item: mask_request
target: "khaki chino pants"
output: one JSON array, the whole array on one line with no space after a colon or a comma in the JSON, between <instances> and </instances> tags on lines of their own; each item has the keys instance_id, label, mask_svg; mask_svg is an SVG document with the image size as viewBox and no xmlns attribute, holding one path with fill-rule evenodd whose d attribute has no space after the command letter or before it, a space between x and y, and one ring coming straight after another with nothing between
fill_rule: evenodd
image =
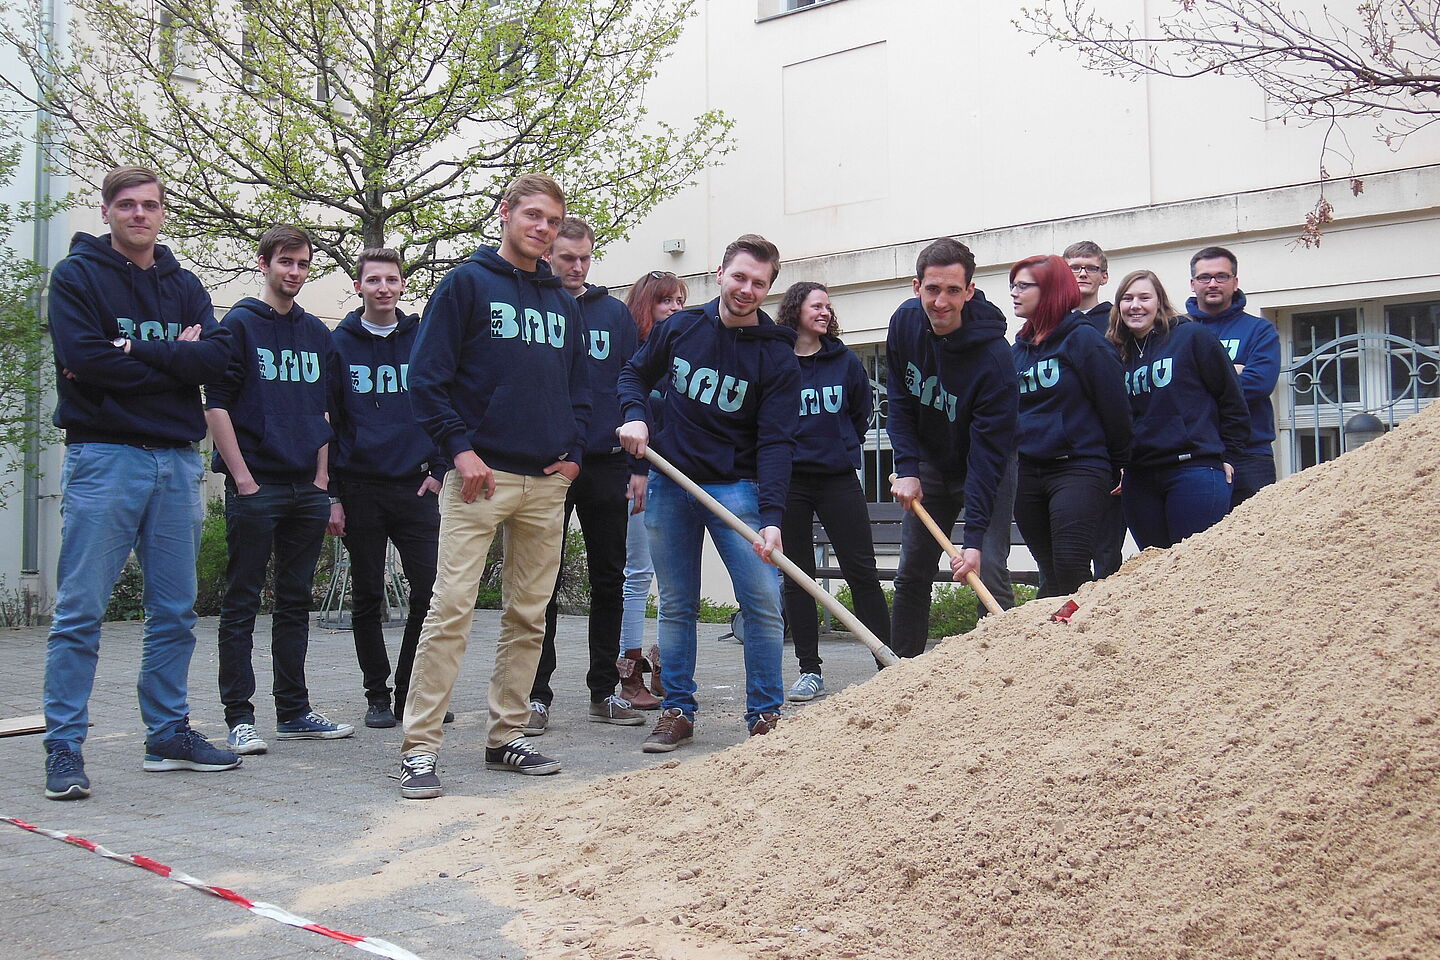
<instances>
[{"instance_id":1,"label":"khaki chino pants","mask_svg":"<svg viewBox=\"0 0 1440 960\"><path fill-rule=\"evenodd\" d=\"M496 487L493 497L466 504L461 496L462 478L453 470L446 474L440 496L441 520L437 572L431 603L418 643L404 714L403 754L438 753L443 737L443 721L472 628L476 597L487 554L497 530L503 530L502 618L488 698L490 722L486 746L501 747L520 736L529 715L529 696L543 642L545 609L553 591L562 555L564 501L571 481L560 475L530 476L494 471Z\"/></svg>"}]
</instances>

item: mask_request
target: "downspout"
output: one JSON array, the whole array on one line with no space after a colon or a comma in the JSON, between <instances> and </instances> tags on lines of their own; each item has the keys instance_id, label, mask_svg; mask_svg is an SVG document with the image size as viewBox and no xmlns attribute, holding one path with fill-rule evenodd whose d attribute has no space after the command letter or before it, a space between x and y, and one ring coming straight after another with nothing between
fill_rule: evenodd
<instances>
[{"instance_id":1,"label":"downspout","mask_svg":"<svg viewBox=\"0 0 1440 960\"><path fill-rule=\"evenodd\" d=\"M39 576L40 505L41 494L39 478L41 439L37 432L26 443L23 459L21 577L31 587ZM37 112L35 146L35 201L38 207L49 201L50 191L48 113L42 106ZM54 42L56 0L45 0L41 25L43 54L39 59L43 75L39 78L41 94L49 82L49 70ZM49 266L50 223L48 217L36 216L33 226L32 258L47 274ZM43 411L41 401L45 388L44 368L37 364L35 368L36 381L27 405L27 421L38 425ZM44 285L32 296L32 307L42 318L47 302Z\"/></svg>"}]
</instances>

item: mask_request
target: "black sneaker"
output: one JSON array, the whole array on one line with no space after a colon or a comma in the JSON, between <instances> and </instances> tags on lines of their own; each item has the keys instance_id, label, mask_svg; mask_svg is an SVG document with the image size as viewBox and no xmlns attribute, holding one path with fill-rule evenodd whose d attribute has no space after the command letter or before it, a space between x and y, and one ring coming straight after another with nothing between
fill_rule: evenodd
<instances>
[{"instance_id":1,"label":"black sneaker","mask_svg":"<svg viewBox=\"0 0 1440 960\"><path fill-rule=\"evenodd\" d=\"M242 761L240 756L228 750L220 749L210 744L203 736L186 726L170 737L158 743L147 744L143 767L146 772L158 772L182 770L209 772L228 770L240 766Z\"/></svg>"},{"instance_id":2,"label":"black sneaker","mask_svg":"<svg viewBox=\"0 0 1440 960\"><path fill-rule=\"evenodd\" d=\"M85 773L82 755L79 751L72 750L64 743L47 748L45 797L54 800L76 800L86 798L90 795L90 782Z\"/></svg>"},{"instance_id":3,"label":"black sneaker","mask_svg":"<svg viewBox=\"0 0 1440 960\"><path fill-rule=\"evenodd\" d=\"M402 797L409 799L431 799L439 797L442 792L441 782L435 771L438 760L437 754L421 753L402 758L400 778L400 788Z\"/></svg>"},{"instance_id":4,"label":"black sneaker","mask_svg":"<svg viewBox=\"0 0 1440 960\"><path fill-rule=\"evenodd\" d=\"M397 726L397 718L390 705L387 701L376 700L370 702L364 720L365 726L371 728L391 728Z\"/></svg>"},{"instance_id":5,"label":"black sneaker","mask_svg":"<svg viewBox=\"0 0 1440 960\"><path fill-rule=\"evenodd\" d=\"M496 748L486 747L486 768L512 771L527 775L546 775L558 772L561 767L560 761L546 757L535 750L523 736L506 745Z\"/></svg>"}]
</instances>

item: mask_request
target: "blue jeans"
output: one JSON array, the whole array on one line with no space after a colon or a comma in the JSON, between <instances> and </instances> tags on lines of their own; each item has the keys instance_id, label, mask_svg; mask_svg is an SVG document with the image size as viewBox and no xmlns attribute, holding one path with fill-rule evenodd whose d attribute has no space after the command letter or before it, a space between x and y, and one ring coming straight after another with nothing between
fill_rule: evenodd
<instances>
[{"instance_id":1,"label":"blue jeans","mask_svg":"<svg viewBox=\"0 0 1440 960\"><path fill-rule=\"evenodd\" d=\"M1122 496L1127 523L1141 550L1151 546L1167 548L1193 534L1204 531L1225 517L1230 509L1231 490L1221 467L1205 464L1189 464L1162 468L1127 468L1124 474Z\"/></svg>"},{"instance_id":2,"label":"blue jeans","mask_svg":"<svg viewBox=\"0 0 1440 960\"><path fill-rule=\"evenodd\" d=\"M652 471L648 483L646 523L659 589L659 642L664 672L664 709L678 708L693 721L697 710L695 672L703 535L707 529L730 576L746 625L743 647L746 676L746 723L752 723L762 713L779 712L782 702L783 623L780 610L780 592L774 568L759 559L750 543L667 477ZM704 490L755 530L760 527L757 484L753 481L742 480L729 483L700 484Z\"/></svg>"},{"instance_id":3,"label":"blue jeans","mask_svg":"<svg viewBox=\"0 0 1440 960\"><path fill-rule=\"evenodd\" d=\"M79 443L68 446L61 473L62 526L55 610L47 649L44 692L47 746L64 743L78 750L88 728L88 705L98 660L102 617L125 562L133 549L143 570L146 620L138 685L139 704L149 743L162 741L187 725L187 676L194 645L196 562L203 512L200 485L203 470L199 455L191 448L149 449L119 444Z\"/></svg>"},{"instance_id":4,"label":"blue jeans","mask_svg":"<svg viewBox=\"0 0 1440 960\"><path fill-rule=\"evenodd\" d=\"M626 546L626 560L624 570L623 609L619 653L622 657L627 650L638 650L643 646L649 591L654 575L646 524L646 512L628 515Z\"/></svg>"},{"instance_id":5,"label":"blue jeans","mask_svg":"<svg viewBox=\"0 0 1440 960\"><path fill-rule=\"evenodd\" d=\"M1276 471L1273 457L1268 454L1247 454L1235 456L1233 464L1234 474L1230 506L1232 510L1264 487L1276 483Z\"/></svg>"},{"instance_id":6,"label":"blue jeans","mask_svg":"<svg viewBox=\"0 0 1440 960\"><path fill-rule=\"evenodd\" d=\"M330 512L327 493L308 482L262 484L256 493L240 497L231 481L226 480L227 584L218 626L219 687L227 726L255 722L254 696L256 684L252 658L253 634L270 559L274 558L274 598L271 635L274 697L277 721L284 724L311 711L305 674L313 580Z\"/></svg>"}]
</instances>

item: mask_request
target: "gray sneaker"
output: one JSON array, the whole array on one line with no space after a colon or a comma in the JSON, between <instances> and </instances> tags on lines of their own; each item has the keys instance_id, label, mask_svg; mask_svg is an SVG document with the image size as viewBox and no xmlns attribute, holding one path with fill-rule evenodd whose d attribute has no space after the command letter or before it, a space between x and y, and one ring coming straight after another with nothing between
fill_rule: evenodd
<instances>
[{"instance_id":1,"label":"gray sneaker","mask_svg":"<svg viewBox=\"0 0 1440 960\"><path fill-rule=\"evenodd\" d=\"M299 739L321 739L325 740L347 738L354 734L354 725L333 722L319 713L312 711L302 716L289 721L277 722L277 738L282 740Z\"/></svg>"},{"instance_id":2,"label":"gray sneaker","mask_svg":"<svg viewBox=\"0 0 1440 960\"><path fill-rule=\"evenodd\" d=\"M439 797L442 792L441 782L436 772L438 756L430 753L421 753L402 758L400 777L400 788L402 797L409 799L431 799Z\"/></svg>"},{"instance_id":3,"label":"gray sneaker","mask_svg":"<svg viewBox=\"0 0 1440 960\"><path fill-rule=\"evenodd\" d=\"M268 744L258 734L253 723L240 723L232 727L227 738L227 747L233 753L240 755L262 754L268 751Z\"/></svg>"},{"instance_id":4,"label":"gray sneaker","mask_svg":"<svg viewBox=\"0 0 1440 960\"><path fill-rule=\"evenodd\" d=\"M824 684L822 676L816 673L802 673L788 693L788 700L801 702L813 700L824 693Z\"/></svg>"},{"instance_id":5,"label":"gray sneaker","mask_svg":"<svg viewBox=\"0 0 1440 960\"><path fill-rule=\"evenodd\" d=\"M521 737L504 746L496 748L487 747L485 751L486 767L490 769L506 770L527 775L546 775L558 772L561 767L560 761L541 754L528 744L525 738Z\"/></svg>"},{"instance_id":6,"label":"gray sneaker","mask_svg":"<svg viewBox=\"0 0 1440 960\"><path fill-rule=\"evenodd\" d=\"M528 737L537 737L545 734L549 720L549 710L546 704L533 700L530 704L530 711L528 719L522 729L522 733Z\"/></svg>"},{"instance_id":7,"label":"gray sneaker","mask_svg":"<svg viewBox=\"0 0 1440 960\"><path fill-rule=\"evenodd\" d=\"M641 725L646 722L645 716L630 707L629 702L612 694L603 701L590 703L587 716L588 721L630 726Z\"/></svg>"}]
</instances>

